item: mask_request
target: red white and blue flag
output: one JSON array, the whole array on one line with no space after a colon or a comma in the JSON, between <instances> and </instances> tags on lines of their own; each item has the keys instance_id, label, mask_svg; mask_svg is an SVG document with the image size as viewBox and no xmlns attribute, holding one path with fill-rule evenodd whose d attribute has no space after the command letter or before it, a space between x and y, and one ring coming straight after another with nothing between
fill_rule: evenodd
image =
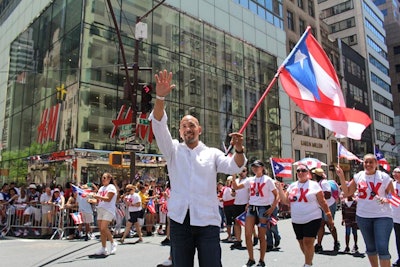
<instances>
[{"instance_id":1,"label":"red white and blue flag","mask_svg":"<svg viewBox=\"0 0 400 267\"><path fill-rule=\"evenodd\" d=\"M87 189L83 189L75 185L71 184L72 188L72 191L77 193L79 195L83 197L83 198L87 197L88 194L91 193L91 190Z\"/></svg>"},{"instance_id":2,"label":"red white and blue flag","mask_svg":"<svg viewBox=\"0 0 400 267\"><path fill-rule=\"evenodd\" d=\"M270 158L272 169L275 177L290 178L292 177L292 164L294 161L293 159L289 158Z\"/></svg>"},{"instance_id":3,"label":"red white and blue flag","mask_svg":"<svg viewBox=\"0 0 400 267\"><path fill-rule=\"evenodd\" d=\"M400 197L394 194L389 193L387 196L387 198L388 202L394 206L395 207L399 207L400 205Z\"/></svg>"},{"instance_id":4,"label":"red white and blue flag","mask_svg":"<svg viewBox=\"0 0 400 267\"><path fill-rule=\"evenodd\" d=\"M307 27L307 29L287 58L280 67L280 80L283 88L289 96L308 116L321 125L331 131L335 132L337 136L345 136L350 138L359 140L364 130L372 122L368 115L360 111L346 107L339 81L334 68L323 49L310 32L311 27Z\"/></svg>"},{"instance_id":5,"label":"red white and blue flag","mask_svg":"<svg viewBox=\"0 0 400 267\"><path fill-rule=\"evenodd\" d=\"M153 199L150 199L147 205L147 207L148 211L152 214L155 214L156 213L155 204Z\"/></svg>"},{"instance_id":6,"label":"red white and blue flag","mask_svg":"<svg viewBox=\"0 0 400 267\"><path fill-rule=\"evenodd\" d=\"M390 166L389 162L385 159L383 151L382 153L377 146L375 146L374 151L375 157L377 158L378 164L382 166L387 172L390 172Z\"/></svg>"},{"instance_id":7,"label":"red white and blue flag","mask_svg":"<svg viewBox=\"0 0 400 267\"><path fill-rule=\"evenodd\" d=\"M244 227L245 226L246 214L247 213L245 210L244 212L240 214L240 215L236 217L236 221L242 226Z\"/></svg>"},{"instance_id":8,"label":"red white and blue flag","mask_svg":"<svg viewBox=\"0 0 400 267\"><path fill-rule=\"evenodd\" d=\"M75 225L78 225L83 223L82 215L81 212L73 212L75 213L70 213L71 216L73 220Z\"/></svg>"},{"instance_id":9,"label":"red white and blue flag","mask_svg":"<svg viewBox=\"0 0 400 267\"><path fill-rule=\"evenodd\" d=\"M345 148L341 143L337 142L338 146L337 151L338 149L338 158L346 158L348 160L355 160L361 162L362 162L362 160L352 153Z\"/></svg>"}]
</instances>

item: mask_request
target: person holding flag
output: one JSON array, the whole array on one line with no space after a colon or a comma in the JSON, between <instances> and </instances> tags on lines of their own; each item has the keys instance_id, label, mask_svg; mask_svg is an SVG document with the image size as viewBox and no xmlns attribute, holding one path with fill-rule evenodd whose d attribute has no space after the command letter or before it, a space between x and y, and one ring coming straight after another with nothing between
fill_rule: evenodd
<instances>
[{"instance_id":1,"label":"person holding flag","mask_svg":"<svg viewBox=\"0 0 400 267\"><path fill-rule=\"evenodd\" d=\"M389 242L390 236L393 226L392 211L387 196L390 194L395 194L391 177L386 173L377 169L378 165L378 161L374 154L366 154L363 159L363 164L364 170L357 173L351 181L347 183L342 169L337 164L336 172L340 180L343 197L347 197L353 195L358 189L358 202L356 212L356 221L364 240L369 261L372 267L389 267L391 256L389 250Z\"/></svg>"},{"instance_id":2,"label":"person holding flag","mask_svg":"<svg viewBox=\"0 0 400 267\"><path fill-rule=\"evenodd\" d=\"M267 247L266 238L266 234L269 222L274 211L278 204L279 200L277 189L275 187L274 180L270 177L266 175L263 162L259 160L256 160L251 164L252 172L256 175L247 179L241 184L237 184L235 179L232 184L232 188L236 190L242 189L244 188L250 191L249 204L247 211L245 225L245 235L247 251L249 256L249 260L243 267L260 266L265 266L265 262L264 260ZM253 231L256 223L258 227L258 237L260 244L260 257L257 266L256 264L254 256L252 236L253 236Z\"/></svg>"},{"instance_id":3,"label":"person holding flag","mask_svg":"<svg viewBox=\"0 0 400 267\"><path fill-rule=\"evenodd\" d=\"M189 267L194 265L194 256L197 249L200 267L221 267L220 226L221 219L218 208L218 200L215 185L217 178L217 173L231 174L240 172L245 165L247 160L244 154L243 135L239 133L230 133L230 144L235 150L235 154L231 157L227 157L221 150L207 146L199 139L203 129L195 116L185 115L181 120L179 126L179 135L183 142L173 138L167 124L167 115L164 109L164 100L176 86L172 83L172 73L165 70L155 75L156 85L156 99L154 108L149 117L152 124L158 147L166 159L171 185L171 193L168 205L168 214L170 218L170 232L173 267Z\"/></svg>"},{"instance_id":4,"label":"person holding flag","mask_svg":"<svg viewBox=\"0 0 400 267\"><path fill-rule=\"evenodd\" d=\"M141 198L137 192L136 194L136 186L132 185L133 184L128 184L127 186L126 184L126 189L129 193L125 195L123 200L125 204L128 208L129 216L129 220L127 221L124 233L122 237L119 241L122 243L124 243L126 237L129 233L131 229L132 225L134 225L136 230L136 232L139 238L136 242L137 243L143 242L141 228L138 220L141 216L142 205Z\"/></svg>"},{"instance_id":5,"label":"person holding flag","mask_svg":"<svg viewBox=\"0 0 400 267\"><path fill-rule=\"evenodd\" d=\"M92 204L97 204L97 216L98 226L100 231L101 247L95 254L98 255L102 255L115 254L117 249L117 244L114 240L112 235L109 229L109 225L111 221L115 218L116 211L117 189L114 183L113 177L111 173L105 172L101 178L102 184L97 193L93 193L89 194L88 202ZM111 248L110 253L106 246L107 241L111 241Z\"/></svg>"},{"instance_id":6,"label":"person holding flag","mask_svg":"<svg viewBox=\"0 0 400 267\"><path fill-rule=\"evenodd\" d=\"M398 257L397 261L391 266L396 266L394 267L400 266L400 207L398 206L396 207L392 207L392 210L394 227L395 237ZM394 191L393 195L395 195L399 198L400 190L400 167L396 167L393 171L392 174L394 179L393 183Z\"/></svg>"}]
</instances>

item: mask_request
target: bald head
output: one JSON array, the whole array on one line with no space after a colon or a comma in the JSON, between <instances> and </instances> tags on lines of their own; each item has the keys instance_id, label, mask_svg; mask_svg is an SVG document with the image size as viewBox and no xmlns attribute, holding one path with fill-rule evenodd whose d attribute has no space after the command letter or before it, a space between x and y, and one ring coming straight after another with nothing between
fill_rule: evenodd
<instances>
[{"instance_id":1,"label":"bald head","mask_svg":"<svg viewBox=\"0 0 400 267\"><path fill-rule=\"evenodd\" d=\"M198 145L199 140L199 136L201 133L202 129L199 123L198 119L191 115L187 115L182 118L182 119L180 123L180 127L179 132L180 132L180 136L183 140L187 146L193 149L194 148Z\"/></svg>"}]
</instances>

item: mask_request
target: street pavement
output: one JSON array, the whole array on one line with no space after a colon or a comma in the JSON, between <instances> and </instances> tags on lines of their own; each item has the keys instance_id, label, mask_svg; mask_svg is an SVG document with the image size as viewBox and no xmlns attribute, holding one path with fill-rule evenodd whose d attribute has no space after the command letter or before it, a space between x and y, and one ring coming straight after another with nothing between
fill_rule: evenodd
<instances>
[{"instance_id":1,"label":"street pavement","mask_svg":"<svg viewBox=\"0 0 400 267\"><path fill-rule=\"evenodd\" d=\"M128 238L123 245L119 244L116 254L101 258L92 256L100 246L99 240L84 241L80 240L54 240L28 239L9 237L0 240L0 266L25 266L60 266L64 267L75 266L94 266L98 267L105 266L129 266L154 267L168 258L170 246L160 246L160 242L166 237L155 235L151 237L144 237L144 243L134 244L135 238ZM338 213L335 220L341 246L339 253L333 253L333 240L330 234L325 235L323 242L324 253L314 255L313 267L362 267L369 266L368 260L364 253L366 248L359 230L359 254L344 254L344 228L341 224L341 214ZM290 219L279 220L278 226L282 238L279 249L266 253L265 262L268 267L303 267L304 259L294 235ZM230 243L221 243L222 253L222 263L224 267L239 267L244 265L248 259L247 250L230 250ZM390 242L390 250L393 261L397 260L395 241L393 231ZM259 256L259 244L253 248L256 262ZM221 233L221 239L226 239L227 233ZM196 258L194 266L199 267ZM354 245L351 237L350 248Z\"/></svg>"}]
</instances>

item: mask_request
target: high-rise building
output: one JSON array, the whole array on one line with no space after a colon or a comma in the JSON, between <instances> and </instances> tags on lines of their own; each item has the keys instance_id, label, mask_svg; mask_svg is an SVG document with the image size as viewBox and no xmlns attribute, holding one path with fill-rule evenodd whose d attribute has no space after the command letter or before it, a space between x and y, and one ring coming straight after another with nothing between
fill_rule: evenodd
<instances>
[{"instance_id":1,"label":"high-rise building","mask_svg":"<svg viewBox=\"0 0 400 267\"><path fill-rule=\"evenodd\" d=\"M400 105L397 104L400 103L400 30L400 1L378 0L373 1L382 12L384 16L384 27L386 31L386 42L388 51L387 55L389 63L389 75L391 79L391 92L393 96L393 104L394 115L395 133L390 140L390 144L393 145L392 149L397 155L397 162L400 163Z\"/></svg>"},{"instance_id":2,"label":"high-rise building","mask_svg":"<svg viewBox=\"0 0 400 267\"><path fill-rule=\"evenodd\" d=\"M386 46L387 36L384 27L384 17L382 13L371 0L356 1L350 0L346 1L332 0L319 0L320 18L329 25L330 31L330 38L335 39L340 38L342 42L348 45L366 59L366 74L369 92L368 96L371 104L369 114L373 121L372 128L372 138L374 145L379 146L381 151L385 153L385 157L392 165L396 164L396 153L392 152L393 146L390 141L395 132L394 123L393 100L391 89L391 82L389 74L389 66L387 44Z\"/></svg>"},{"instance_id":3,"label":"high-rise building","mask_svg":"<svg viewBox=\"0 0 400 267\"><path fill-rule=\"evenodd\" d=\"M100 173L105 170L112 170L119 179L130 180L127 169L112 169L107 158L112 150L124 150L124 142L129 136L131 123L126 121L116 130L115 123L130 117L126 112L131 103L124 96L124 85L126 78L115 28L107 1L55 0L51 1L21 1L8 16L0 27L0 31L7 39L2 39L0 64L5 72L0 72L0 92L8 92L0 106L3 113L2 159L0 168L9 172L4 178L14 180L28 177L29 181L62 183L69 180L85 181L98 179ZM140 40L138 47L134 38L136 21L160 1L120 1L113 7L121 34L128 65L132 67L135 51L139 51L139 67L151 67L152 71L139 71L138 79L139 85L153 83L153 74L165 68L173 72L177 87L167 99L166 106L172 136L178 138L179 119L185 114L195 114L203 126L202 140L209 145L222 148L228 145L226 135L230 132L239 130L276 72L278 64L287 56L284 49L286 38L283 28L282 3L277 0L268 5L259 1L204 0L188 1L171 1L158 7L142 20L148 27L147 39ZM250 161L256 158L266 160L271 156L291 157L290 120L288 98L276 83L245 131L247 155ZM160 177L163 168L156 142L149 143L136 136L136 141L145 145L145 153L136 153L136 166L144 176ZM131 160L123 157L122 164Z\"/></svg>"}]
</instances>

